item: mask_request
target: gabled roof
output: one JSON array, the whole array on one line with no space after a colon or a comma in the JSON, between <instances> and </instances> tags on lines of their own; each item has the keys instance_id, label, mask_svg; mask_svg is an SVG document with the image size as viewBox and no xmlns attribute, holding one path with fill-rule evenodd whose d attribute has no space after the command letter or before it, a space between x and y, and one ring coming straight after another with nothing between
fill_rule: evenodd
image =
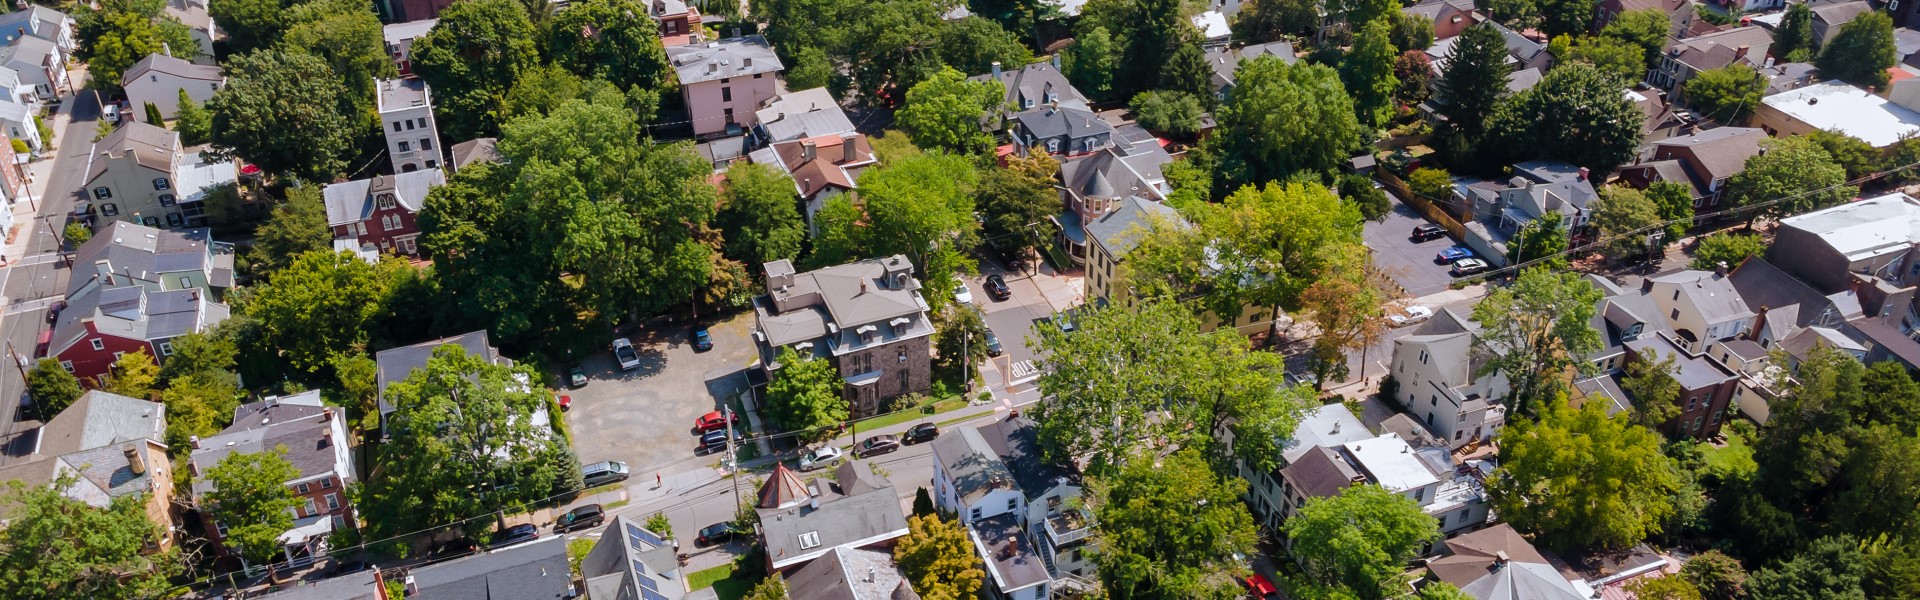
<instances>
[{"instance_id":1,"label":"gabled roof","mask_svg":"<svg viewBox=\"0 0 1920 600\"><path fill-rule=\"evenodd\" d=\"M1215 90L1232 85L1237 81L1236 73L1241 61L1254 59L1264 56L1274 56L1289 64L1294 64L1298 59L1294 48L1290 42L1279 41L1262 44L1250 45L1238 48L1230 48L1223 46L1205 48L1205 57L1213 72L1212 82Z\"/></svg>"},{"instance_id":2,"label":"gabled roof","mask_svg":"<svg viewBox=\"0 0 1920 600\"><path fill-rule=\"evenodd\" d=\"M1157 186L1165 183L1163 168L1174 159L1156 143L1131 144L1125 152L1116 144L1084 157L1063 161L1061 165L1061 179L1069 191L1082 198L1116 199L1124 195L1140 195L1157 200L1162 198L1161 190Z\"/></svg>"},{"instance_id":3,"label":"gabled roof","mask_svg":"<svg viewBox=\"0 0 1920 600\"><path fill-rule=\"evenodd\" d=\"M1018 68L1002 69L997 79L1005 86L1005 107L1012 110L1024 110L1023 100L1030 100L1033 106L1045 105L1049 93L1063 106L1087 110L1088 99L1076 89L1060 70L1048 62L1038 62ZM993 73L971 76L969 81L987 81L996 79Z\"/></svg>"},{"instance_id":4,"label":"gabled roof","mask_svg":"<svg viewBox=\"0 0 1920 600\"><path fill-rule=\"evenodd\" d=\"M1687 270L1651 278L1657 284L1674 286L1700 311L1700 317L1708 324L1719 323L1752 315L1744 300L1728 276L1709 271Z\"/></svg>"},{"instance_id":5,"label":"gabled roof","mask_svg":"<svg viewBox=\"0 0 1920 600\"><path fill-rule=\"evenodd\" d=\"M1779 336L1785 336L1793 329L1819 323L1836 325L1850 318L1832 299L1760 257L1752 257L1743 262L1729 274L1729 278L1751 311L1758 312L1766 310L1766 324ZM1851 303L1852 308L1859 306L1856 300ZM1857 316L1858 309L1851 311Z\"/></svg>"},{"instance_id":6,"label":"gabled roof","mask_svg":"<svg viewBox=\"0 0 1920 600\"><path fill-rule=\"evenodd\" d=\"M896 591L905 588L909 594L913 593L910 585L889 553L862 549L837 548L788 575L788 600L894 600Z\"/></svg>"},{"instance_id":7,"label":"gabled roof","mask_svg":"<svg viewBox=\"0 0 1920 600\"><path fill-rule=\"evenodd\" d=\"M85 289L81 295L68 298L69 307L62 311L54 327L49 350L49 355L59 355L89 336L89 324L94 334L152 343L207 329L230 317L230 308L204 297L199 288L159 291L150 291L136 284L113 287L96 286Z\"/></svg>"},{"instance_id":8,"label":"gabled roof","mask_svg":"<svg viewBox=\"0 0 1920 600\"><path fill-rule=\"evenodd\" d=\"M855 175L848 169L876 163L877 159L865 135L850 132L779 142L772 147L784 170L791 174L801 198L810 198L830 187L848 191L855 188ZM847 151L849 143L853 151L850 159ZM807 157L810 150L812 157Z\"/></svg>"},{"instance_id":9,"label":"gabled roof","mask_svg":"<svg viewBox=\"0 0 1920 600\"><path fill-rule=\"evenodd\" d=\"M1003 594L1010 595L1014 592L1052 581L1041 558L1033 549L1015 513L1003 513L988 518L971 521L968 525L978 552L982 557L994 588Z\"/></svg>"},{"instance_id":10,"label":"gabled roof","mask_svg":"<svg viewBox=\"0 0 1920 600\"><path fill-rule=\"evenodd\" d=\"M1477 531L1461 534L1444 541L1448 555L1428 561L1429 569L1437 579L1459 587L1467 585L1490 573L1503 552L1509 561L1518 562L1547 563L1546 559L1536 548L1509 525L1503 523Z\"/></svg>"},{"instance_id":11,"label":"gabled roof","mask_svg":"<svg viewBox=\"0 0 1920 600\"><path fill-rule=\"evenodd\" d=\"M657 600L673 600L684 596L685 585L673 543L647 529L631 515L616 515L611 518L599 540L577 566L587 587L588 597Z\"/></svg>"},{"instance_id":12,"label":"gabled roof","mask_svg":"<svg viewBox=\"0 0 1920 600\"><path fill-rule=\"evenodd\" d=\"M180 147L175 133L164 128L136 121L127 121L94 145L95 151L107 157L96 157L88 174L87 181L91 182L106 172L113 161L103 160L99 158L120 158L130 151L133 155L137 164L165 175L172 175L174 162L179 158Z\"/></svg>"},{"instance_id":13,"label":"gabled roof","mask_svg":"<svg viewBox=\"0 0 1920 600\"><path fill-rule=\"evenodd\" d=\"M757 34L690 45L668 47L666 51L682 85L688 85L727 78L748 76L758 73L780 72L784 68L765 38Z\"/></svg>"},{"instance_id":14,"label":"gabled roof","mask_svg":"<svg viewBox=\"0 0 1920 600\"><path fill-rule=\"evenodd\" d=\"M1135 195L1128 195L1116 203L1116 207L1086 224L1086 229L1090 237L1096 240L1117 259L1122 258L1141 241L1142 236L1155 218L1166 219L1183 227L1186 223L1176 210L1160 202L1145 199Z\"/></svg>"},{"instance_id":15,"label":"gabled roof","mask_svg":"<svg viewBox=\"0 0 1920 600\"><path fill-rule=\"evenodd\" d=\"M154 73L165 74L188 79L215 82L223 82L225 78L220 67L212 65L198 65L166 54L154 53L144 58L125 71L121 80L123 87L128 87Z\"/></svg>"},{"instance_id":16,"label":"gabled roof","mask_svg":"<svg viewBox=\"0 0 1920 600\"><path fill-rule=\"evenodd\" d=\"M976 428L964 428L953 433L941 436L934 441L933 455L954 487L955 494L962 505L970 505L995 490L1013 489L1016 485L1009 469Z\"/></svg>"},{"instance_id":17,"label":"gabled roof","mask_svg":"<svg viewBox=\"0 0 1920 600\"><path fill-rule=\"evenodd\" d=\"M1296 460L1281 470L1282 474L1298 492L1308 498L1322 498L1336 496L1344 489L1353 485L1366 483L1366 479L1334 449L1318 446L1309 449Z\"/></svg>"},{"instance_id":18,"label":"gabled roof","mask_svg":"<svg viewBox=\"0 0 1920 600\"><path fill-rule=\"evenodd\" d=\"M1746 159L1760 154L1762 141L1769 139L1765 131L1757 128L1733 127L1722 127L1697 132L1687 135L1657 141L1653 143L1656 147L1688 148L1697 162L1683 161L1690 175L1696 179L1692 182L1696 188L1708 189L1712 182L1732 176L1744 170Z\"/></svg>"},{"instance_id":19,"label":"gabled roof","mask_svg":"<svg viewBox=\"0 0 1920 600\"><path fill-rule=\"evenodd\" d=\"M1301 417L1292 434L1281 442L1282 463L1290 463L1297 460L1313 448L1319 447L1338 446L1350 441L1369 439L1374 436L1353 413L1341 404L1325 404L1311 410Z\"/></svg>"},{"instance_id":20,"label":"gabled roof","mask_svg":"<svg viewBox=\"0 0 1920 600\"><path fill-rule=\"evenodd\" d=\"M69 278L68 294L77 294L82 288L96 283L109 274L116 279L115 286L131 283L124 280L155 281L168 274L196 271L207 272L209 280L214 279L211 271L222 268L209 249L212 244L210 228L163 230L126 221L112 221L76 250L74 264L80 266L81 272Z\"/></svg>"},{"instance_id":21,"label":"gabled roof","mask_svg":"<svg viewBox=\"0 0 1920 600\"><path fill-rule=\"evenodd\" d=\"M348 452L341 445L349 442L335 437L334 418L343 418L337 411L323 410L283 421L261 421L232 426L215 435L200 439L196 448L190 449L190 462L203 473L217 465L228 456L235 454L252 454L277 451L285 447L284 457L299 473L297 479L312 478L331 473L342 478L345 483L354 480L352 472L342 472L341 458ZM195 480L192 491L197 495L208 493L214 489L210 481Z\"/></svg>"},{"instance_id":22,"label":"gabled roof","mask_svg":"<svg viewBox=\"0 0 1920 600\"><path fill-rule=\"evenodd\" d=\"M1038 439L1038 425L1030 418L1018 417L998 420L978 428L979 433L1028 500L1036 500L1055 487L1062 484L1079 485L1080 475L1072 464L1045 460Z\"/></svg>"},{"instance_id":23,"label":"gabled roof","mask_svg":"<svg viewBox=\"0 0 1920 600\"><path fill-rule=\"evenodd\" d=\"M385 398L385 391L392 383L405 380L413 371L425 367L437 348L447 345L458 345L469 355L478 355L488 361L503 364L507 363L490 344L488 333L485 329L474 332L376 352L375 359L378 367L377 384L381 396L380 407L383 415L395 410Z\"/></svg>"},{"instance_id":24,"label":"gabled roof","mask_svg":"<svg viewBox=\"0 0 1920 600\"><path fill-rule=\"evenodd\" d=\"M438 169L426 169L392 175L378 175L374 177L327 185L323 191L329 226L343 225L368 220L378 206L377 199L380 194L393 194L399 205L410 212L418 212L423 205L424 198L431 189L445 183L444 173Z\"/></svg>"},{"instance_id":25,"label":"gabled roof","mask_svg":"<svg viewBox=\"0 0 1920 600\"><path fill-rule=\"evenodd\" d=\"M414 39L424 36L437 24L437 19L431 18L400 23L393 23L383 26L383 32L385 41L390 44L396 44L402 41Z\"/></svg>"},{"instance_id":26,"label":"gabled roof","mask_svg":"<svg viewBox=\"0 0 1920 600\"><path fill-rule=\"evenodd\" d=\"M455 144L451 149L452 160L451 167L455 172L475 162L502 163L504 158L497 148L497 138L483 137Z\"/></svg>"},{"instance_id":27,"label":"gabled roof","mask_svg":"<svg viewBox=\"0 0 1920 600\"><path fill-rule=\"evenodd\" d=\"M1073 108L1064 105L1058 108L1050 106L1037 106L1012 115L1012 119L1019 124L1021 128L1032 136L1044 139L1062 136L1077 139L1113 132L1113 127L1091 111Z\"/></svg>"},{"instance_id":28,"label":"gabled roof","mask_svg":"<svg viewBox=\"0 0 1920 600\"><path fill-rule=\"evenodd\" d=\"M1497 569L1472 583L1461 588L1462 592L1479 600L1584 600L1584 596L1552 567L1544 563L1508 563L1505 567Z\"/></svg>"},{"instance_id":29,"label":"gabled roof","mask_svg":"<svg viewBox=\"0 0 1920 600\"><path fill-rule=\"evenodd\" d=\"M63 455L139 439L165 439L165 405L98 390L90 390L39 429L35 453L50 456Z\"/></svg>"},{"instance_id":30,"label":"gabled roof","mask_svg":"<svg viewBox=\"0 0 1920 600\"><path fill-rule=\"evenodd\" d=\"M844 111L826 88L822 87L779 94L765 102L756 114L761 126L772 143L808 137L838 134L855 131L855 127Z\"/></svg>"},{"instance_id":31,"label":"gabled roof","mask_svg":"<svg viewBox=\"0 0 1920 600\"><path fill-rule=\"evenodd\" d=\"M842 496L824 489L819 496L785 508L759 508L762 538L766 546L770 567L782 569L812 560L838 547L857 548L871 546L906 535L908 528L895 489L889 485L860 493Z\"/></svg>"},{"instance_id":32,"label":"gabled roof","mask_svg":"<svg viewBox=\"0 0 1920 600\"><path fill-rule=\"evenodd\" d=\"M0 64L18 61L36 66L44 66L52 64L60 55L58 48L54 42L38 37L30 35L14 40L11 45L0 50Z\"/></svg>"},{"instance_id":33,"label":"gabled roof","mask_svg":"<svg viewBox=\"0 0 1920 600\"><path fill-rule=\"evenodd\" d=\"M1626 347L1636 355L1651 351L1657 360L1673 359L1675 369L1670 374L1683 390L1697 390L1737 378L1736 374L1722 364L1702 354L1691 354L1663 333L1644 337L1625 343Z\"/></svg>"},{"instance_id":34,"label":"gabled roof","mask_svg":"<svg viewBox=\"0 0 1920 600\"><path fill-rule=\"evenodd\" d=\"M572 596L571 573L562 536L555 536L503 550L478 554L453 561L415 568L410 571L419 590L417 594L408 596L408 600L563 600Z\"/></svg>"},{"instance_id":35,"label":"gabled roof","mask_svg":"<svg viewBox=\"0 0 1920 600\"><path fill-rule=\"evenodd\" d=\"M1674 60L1699 71L1721 68L1740 60L1757 68L1763 67L1766 56L1772 42L1772 33L1760 26L1745 26L1680 40L1667 52ZM1743 56L1741 48L1745 48Z\"/></svg>"},{"instance_id":36,"label":"gabled roof","mask_svg":"<svg viewBox=\"0 0 1920 600\"><path fill-rule=\"evenodd\" d=\"M228 429L245 429L261 427L274 422L283 422L312 417L326 410L320 394L320 390L316 389L292 395L272 397L256 402L246 403L236 408L233 420Z\"/></svg>"},{"instance_id":37,"label":"gabled roof","mask_svg":"<svg viewBox=\"0 0 1920 600\"><path fill-rule=\"evenodd\" d=\"M1845 2L1810 3L1809 10L1813 21L1826 24L1830 31L1837 31L1838 27L1851 21L1861 15L1873 10L1872 6L1864 0Z\"/></svg>"}]
</instances>

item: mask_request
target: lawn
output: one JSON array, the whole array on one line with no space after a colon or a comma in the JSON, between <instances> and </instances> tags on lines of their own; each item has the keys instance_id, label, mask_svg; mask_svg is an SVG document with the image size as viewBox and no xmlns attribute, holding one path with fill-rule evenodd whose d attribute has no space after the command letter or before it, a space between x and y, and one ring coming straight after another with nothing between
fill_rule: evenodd
<instances>
[{"instance_id":1,"label":"lawn","mask_svg":"<svg viewBox=\"0 0 1920 600\"><path fill-rule=\"evenodd\" d=\"M734 600L745 597L755 583L733 578L735 568L731 563L696 572L689 576L689 583L692 591L712 587L720 600Z\"/></svg>"},{"instance_id":2,"label":"lawn","mask_svg":"<svg viewBox=\"0 0 1920 600\"><path fill-rule=\"evenodd\" d=\"M1706 447L1705 454L1706 462L1710 471L1721 474L1723 478L1743 473L1750 473L1758 469L1753 456L1753 450L1748 441L1733 428L1729 427L1723 429L1727 441L1723 447Z\"/></svg>"},{"instance_id":3,"label":"lawn","mask_svg":"<svg viewBox=\"0 0 1920 600\"><path fill-rule=\"evenodd\" d=\"M963 396L952 396L927 405L923 405L914 409L900 411L863 420L857 423L857 430L868 431L887 426L913 421L932 414L939 414L959 409L969 405Z\"/></svg>"}]
</instances>

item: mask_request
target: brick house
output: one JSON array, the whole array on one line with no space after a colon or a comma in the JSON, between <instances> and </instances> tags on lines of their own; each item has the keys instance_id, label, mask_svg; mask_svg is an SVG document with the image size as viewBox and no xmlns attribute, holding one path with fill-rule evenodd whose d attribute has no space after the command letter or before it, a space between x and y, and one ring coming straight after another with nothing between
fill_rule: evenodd
<instances>
[{"instance_id":1,"label":"brick house","mask_svg":"<svg viewBox=\"0 0 1920 600\"><path fill-rule=\"evenodd\" d=\"M204 331L227 319L231 311L218 301L233 284L231 251L211 241L208 230L166 231L117 221L80 247L73 262L79 270L70 282L66 308L61 311L50 333L47 354L83 381L105 375L118 355L143 350L162 364L172 353L171 339L188 333Z\"/></svg>"},{"instance_id":2,"label":"brick house","mask_svg":"<svg viewBox=\"0 0 1920 600\"><path fill-rule=\"evenodd\" d=\"M667 47L667 55L676 71L695 136L704 136L749 128L758 123L757 110L780 91L780 75L784 67L765 38L759 35L748 35L698 44Z\"/></svg>"},{"instance_id":3,"label":"brick house","mask_svg":"<svg viewBox=\"0 0 1920 600\"><path fill-rule=\"evenodd\" d=\"M344 415L322 403L318 389L291 396L275 397L237 407L232 425L214 436L194 440L188 464L196 478L192 489L195 505L201 505L208 538L222 555L230 551L224 540L226 525L202 504L204 496L215 490L210 482L199 478L230 455L275 451L284 446L285 457L300 473L286 483L302 504L294 508L295 525L280 537L286 544L284 559L297 563L325 555L326 539L332 532L356 528L355 513L347 498L346 488L358 480L350 452Z\"/></svg>"},{"instance_id":4,"label":"brick house","mask_svg":"<svg viewBox=\"0 0 1920 600\"><path fill-rule=\"evenodd\" d=\"M413 41L425 36L437 23L437 19L424 19L415 21L386 24L383 29L383 35L387 52L393 61L399 74L404 77L411 77L410 47Z\"/></svg>"},{"instance_id":5,"label":"brick house","mask_svg":"<svg viewBox=\"0 0 1920 600\"><path fill-rule=\"evenodd\" d=\"M443 172L435 168L327 185L323 192L329 224L337 246L355 247L378 253L395 252L411 256L419 254L416 241L420 233L415 219L429 190L445 183Z\"/></svg>"},{"instance_id":6,"label":"brick house","mask_svg":"<svg viewBox=\"0 0 1920 600\"><path fill-rule=\"evenodd\" d=\"M789 260L781 260L765 264L768 293L753 299L757 318L753 334L762 364L769 377L777 377L779 350L790 347L802 356L832 361L844 380L843 396L850 402L852 417L859 418L880 413L883 399L929 390L931 383L930 347L933 327L911 263L902 254L797 273Z\"/></svg>"},{"instance_id":7,"label":"brick house","mask_svg":"<svg viewBox=\"0 0 1920 600\"><path fill-rule=\"evenodd\" d=\"M703 39L701 26L702 17L697 8L689 5L683 0L651 0L649 7L650 16L659 23L659 33L663 46L670 47L702 43Z\"/></svg>"}]
</instances>

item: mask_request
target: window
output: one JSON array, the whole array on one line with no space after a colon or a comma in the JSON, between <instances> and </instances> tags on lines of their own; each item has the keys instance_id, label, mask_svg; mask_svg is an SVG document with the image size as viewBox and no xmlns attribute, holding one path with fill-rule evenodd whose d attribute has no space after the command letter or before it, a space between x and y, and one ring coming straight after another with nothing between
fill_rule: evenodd
<instances>
[{"instance_id":1,"label":"window","mask_svg":"<svg viewBox=\"0 0 1920 600\"><path fill-rule=\"evenodd\" d=\"M331 478L326 478L321 480L320 481L320 488L324 490L325 489L332 489Z\"/></svg>"},{"instance_id":2,"label":"window","mask_svg":"<svg viewBox=\"0 0 1920 600\"><path fill-rule=\"evenodd\" d=\"M393 131L398 132L402 131L402 123L397 121L392 123Z\"/></svg>"},{"instance_id":3,"label":"window","mask_svg":"<svg viewBox=\"0 0 1920 600\"><path fill-rule=\"evenodd\" d=\"M1679 312L1677 308L1671 310L1670 315L1670 319L1677 320L1679 316Z\"/></svg>"},{"instance_id":4,"label":"window","mask_svg":"<svg viewBox=\"0 0 1920 600\"><path fill-rule=\"evenodd\" d=\"M732 96L730 87L721 87L721 98L723 102L732 102Z\"/></svg>"},{"instance_id":5,"label":"window","mask_svg":"<svg viewBox=\"0 0 1920 600\"><path fill-rule=\"evenodd\" d=\"M162 194L157 198L162 206L169 207L175 205L176 201L176 197L171 194Z\"/></svg>"},{"instance_id":6,"label":"window","mask_svg":"<svg viewBox=\"0 0 1920 600\"><path fill-rule=\"evenodd\" d=\"M159 227L159 218L155 217L145 217L141 219L142 223L150 227Z\"/></svg>"},{"instance_id":7,"label":"window","mask_svg":"<svg viewBox=\"0 0 1920 600\"><path fill-rule=\"evenodd\" d=\"M98 338L90 339L90 342L92 349L97 351L104 350L105 346L102 340Z\"/></svg>"},{"instance_id":8,"label":"window","mask_svg":"<svg viewBox=\"0 0 1920 600\"><path fill-rule=\"evenodd\" d=\"M93 191L94 195L97 200L104 200L112 198L112 194L110 189L106 187L96 187Z\"/></svg>"},{"instance_id":9,"label":"window","mask_svg":"<svg viewBox=\"0 0 1920 600\"><path fill-rule=\"evenodd\" d=\"M432 143L431 138L421 138L419 141L419 148L423 151L432 150Z\"/></svg>"},{"instance_id":10,"label":"window","mask_svg":"<svg viewBox=\"0 0 1920 600\"><path fill-rule=\"evenodd\" d=\"M115 361L119 360L126 352L114 352L113 357Z\"/></svg>"},{"instance_id":11,"label":"window","mask_svg":"<svg viewBox=\"0 0 1920 600\"><path fill-rule=\"evenodd\" d=\"M310 492L310 487L308 483L301 483L297 485L298 492L301 494L305 494Z\"/></svg>"},{"instance_id":12,"label":"window","mask_svg":"<svg viewBox=\"0 0 1920 600\"><path fill-rule=\"evenodd\" d=\"M168 213L166 216L166 221L170 227L177 227L184 224L184 219L179 213Z\"/></svg>"},{"instance_id":13,"label":"window","mask_svg":"<svg viewBox=\"0 0 1920 600\"><path fill-rule=\"evenodd\" d=\"M426 117L422 117L415 120L418 122L419 127L423 129L428 128L428 120Z\"/></svg>"},{"instance_id":14,"label":"window","mask_svg":"<svg viewBox=\"0 0 1920 600\"><path fill-rule=\"evenodd\" d=\"M403 153L411 151L410 142L403 140L397 142L398 151Z\"/></svg>"},{"instance_id":15,"label":"window","mask_svg":"<svg viewBox=\"0 0 1920 600\"><path fill-rule=\"evenodd\" d=\"M821 544L817 530L798 535L800 544L802 549L809 549L817 547Z\"/></svg>"},{"instance_id":16,"label":"window","mask_svg":"<svg viewBox=\"0 0 1920 600\"><path fill-rule=\"evenodd\" d=\"M305 511L304 515L309 516L319 513L318 512L315 499L309 497L304 499L305 501Z\"/></svg>"},{"instance_id":17,"label":"window","mask_svg":"<svg viewBox=\"0 0 1920 600\"><path fill-rule=\"evenodd\" d=\"M427 160L424 165L428 168L437 168L437 161L433 160Z\"/></svg>"},{"instance_id":18,"label":"window","mask_svg":"<svg viewBox=\"0 0 1920 600\"><path fill-rule=\"evenodd\" d=\"M1047 143L1047 148L1049 153L1058 152L1058 139L1050 139Z\"/></svg>"},{"instance_id":19,"label":"window","mask_svg":"<svg viewBox=\"0 0 1920 600\"><path fill-rule=\"evenodd\" d=\"M170 184L166 178L157 178L153 180L153 185L155 190L170 190Z\"/></svg>"},{"instance_id":20,"label":"window","mask_svg":"<svg viewBox=\"0 0 1920 600\"><path fill-rule=\"evenodd\" d=\"M982 510L978 507L974 507L969 511L970 520L978 520L982 518Z\"/></svg>"},{"instance_id":21,"label":"window","mask_svg":"<svg viewBox=\"0 0 1920 600\"><path fill-rule=\"evenodd\" d=\"M66 371L70 373L74 371L73 363L70 361L61 361L60 366Z\"/></svg>"},{"instance_id":22,"label":"window","mask_svg":"<svg viewBox=\"0 0 1920 600\"><path fill-rule=\"evenodd\" d=\"M162 342L157 345L161 356L170 356L173 352L173 348L170 342Z\"/></svg>"},{"instance_id":23,"label":"window","mask_svg":"<svg viewBox=\"0 0 1920 600\"><path fill-rule=\"evenodd\" d=\"M755 79L760 79L764 76L763 75L762 73L757 73L753 75L754 80Z\"/></svg>"},{"instance_id":24,"label":"window","mask_svg":"<svg viewBox=\"0 0 1920 600\"><path fill-rule=\"evenodd\" d=\"M1018 498L1010 498L1007 503L1007 511L1013 511L1017 510L1017 506Z\"/></svg>"},{"instance_id":25,"label":"window","mask_svg":"<svg viewBox=\"0 0 1920 600\"><path fill-rule=\"evenodd\" d=\"M1428 353L1424 350L1422 350L1419 355L1419 359L1422 364L1427 364L1428 360Z\"/></svg>"},{"instance_id":26,"label":"window","mask_svg":"<svg viewBox=\"0 0 1920 600\"><path fill-rule=\"evenodd\" d=\"M411 130L415 129L416 125L415 120L410 119L405 121L405 125L407 130Z\"/></svg>"},{"instance_id":27,"label":"window","mask_svg":"<svg viewBox=\"0 0 1920 600\"><path fill-rule=\"evenodd\" d=\"M336 494L330 493L325 495L325 500L329 511L336 510L340 507Z\"/></svg>"},{"instance_id":28,"label":"window","mask_svg":"<svg viewBox=\"0 0 1920 600\"><path fill-rule=\"evenodd\" d=\"M901 348L898 352L898 360L901 364L907 362L908 358L908 352L905 348Z\"/></svg>"},{"instance_id":29,"label":"window","mask_svg":"<svg viewBox=\"0 0 1920 600\"><path fill-rule=\"evenodd\" d=\"M394 196L391 194L382 194L377 197L377 204L380 209L390 209L395 207L396 203Z\"/></svg>"},{"instance_id":30,"label":"window","mask_svg":"<svg viewBox=\"0 0 1920 600\"><path fill-rule=\"evenodd\" d=\"M726 123L730 124L734 123L734 108L725 108L723 112L724 114L724 118Z\"/></svg>"},{"instance_id":31,"label":"window","mask_svg":"<svg viewBox=\"0 0 1920 600\"><path fill-rule=\"evenodd\" d=\"M224 537L228 536L228 526L223 522L219 522L217 520L215 524L220 536L224 538Z\"/></svg>"}]
</instances>

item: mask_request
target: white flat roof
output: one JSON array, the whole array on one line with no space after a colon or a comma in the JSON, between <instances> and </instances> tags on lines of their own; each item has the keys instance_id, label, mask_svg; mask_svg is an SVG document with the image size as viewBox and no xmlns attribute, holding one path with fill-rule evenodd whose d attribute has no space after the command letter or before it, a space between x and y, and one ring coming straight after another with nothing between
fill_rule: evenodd
<instances>
[{"instance_id":1,"label":"white flat roof","mask_svg":"<svg viewBox=\"0 0 1920 600\"><path fill-rule=\"evenodd\" d=\"M1877 148L1894 144L1906 135L1920 131L1920 114L1856 87L1840 82L1825 82L1765 97L1763 103L1818 129L1840 132L1863 140Z\"/></svg>"},{"instance_id":2,"label":"white flat roof","mask_svg":"<svg viewBox=\"0 0 1920 600\"><path fill-rule=\"evenodd\" d=\"M203 201L208 188L224 183L233 183L237 181L237 168L235 162L204 162L198 148L190 149L182 155L175 172L176 187L184 195L177 200L182 203Z\"/></svg>"},{"instance_id":3,"label":"white flat roof","mask_svg":"<svg viewBox=\"0 0 1920 600\"><path fill-rule=\"evenodd\" d=\"M1371 476L1376 484L1397 493L1437 483L1439 479L1414 453L1409 445L1396 434L1388 433L1376 437L1344 444L1346 449L1364 471Z\"/></svg>"},{"instance_id":4,"label":"white flat roof","mask_svg":"<svg viewBox=\"0 0 1920 600\"><path fill-rule=\"evenodd\" d=\"M1780 224L1813 234L1852 262L1892 252L1905 251L1920 241L1920 200L1898 192L1783 219Z\"/></svg>"}]
</instances>

